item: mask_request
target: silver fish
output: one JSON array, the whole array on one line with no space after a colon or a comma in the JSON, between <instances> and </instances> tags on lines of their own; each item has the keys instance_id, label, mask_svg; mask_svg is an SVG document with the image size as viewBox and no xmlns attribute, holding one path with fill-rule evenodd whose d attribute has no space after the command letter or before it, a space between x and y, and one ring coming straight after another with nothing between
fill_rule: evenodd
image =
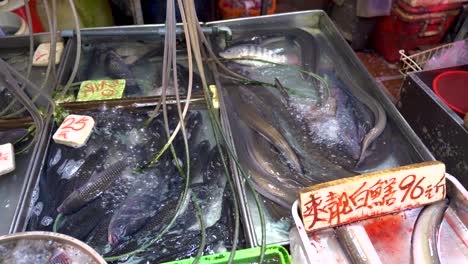
<instances>
[{"instance_id":1,"label":"silver fish","mask_svg":"<svg viewBox=\"0 0 468 264\"><path fill-rule=\"evenodd\" d=\"M412 236L412 257L413 263L440 263L438 252L439 235L440 227L444 217L445 212L448 206L447 200L443 200L427 206L420 212L420 213L416 222Z\"/></svg>"},{"instance_id":2,"label":"silver fish","mask_svg":"<svg viewBox=\"0 0 468 264\"><path fill-rule=\"evenodd\" d=\"M255 60L262 60L280 64L287 64L288 62L287 56L278 54L273 50L261 47L261 46L250 44L243 44L241 45L233 46L219 53L220 56L225 59L233 60L238 63L246 65L259 67L266 66L271 66L272 64L266 62L256 61ZM252 58L253 60L248 60Z\"/></svg>"}]
</instances>

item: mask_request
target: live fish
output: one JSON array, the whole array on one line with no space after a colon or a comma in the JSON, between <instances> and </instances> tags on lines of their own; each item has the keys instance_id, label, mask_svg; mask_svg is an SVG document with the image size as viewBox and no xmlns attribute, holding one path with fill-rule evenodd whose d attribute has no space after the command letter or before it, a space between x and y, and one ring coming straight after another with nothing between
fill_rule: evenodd
<instances>
[{"instance_id":1,"label":"live fish","mask_svg":"<svg viewBox=\"0 0 468 264\"><path fill-rule=\"evenodd\" d=\"M346 73L349 72L345 69L344 71L339 71L345 73L341 75L341 77L345 83L349 83L349 88L351 92L357 99L371 110L373 114L374 118L374 122L373 126L367 133L362 141L361 151L360 154L359 159L356 164L357 168L365 160L366 156L366 151L377 138L381 135L385 128L387 123L387 118L386 113L382 105L362 88L358 86L355 82L353 77ZM344 66L337 63L337 69L339 69Z\"/></svg>"},{"instance_id":2,"label":"live fish","mask_svg":"<svg viewBox=\"0 0 468 264\"><path fill-rule=\"evenodd\" d=\"M225 59L233 60L238 63L251 66L255 66L259 67L266 66L271 66L274 64L267 63L271 62L279 64L285 64L289 62L286 56L278 54L273 50L268 49L257 45L249 44L243 44L241 45L233 46L219 53L220 56ZM263 60L268 62L256 61L257 60Z\"/></svg>"},{"instance_id":3,"label":"live fish","mask_svg":"<svg viewBox=\"0 0 468 264\"><path fill-rule=\"evenodd\" d=\"M85 184L70 194L57 209L58 213L69 214L76 211L89 202L96 198L104 192L113 182L117 178L121 175L124 170L129 164L125 161L118 161L110 166L102 172L96 175L92 178Z\"/></svg>"},{"instance_id":4,"label":"live fish","mask_svg":"<svg viewBox=\"0 0 468 264\"><path fill-rule=\"evenodd\" d=\"M239 86L232 89L227 89L231 99L238 105L239 117L252 129L256 131L272 144L280 150L280 151L290 163L293 169L299 172L302 170L299 160L295 152L291 147L289 143L279 131L269 123L267 122L265 118L260 115L261 111L258 110L258 100L256 100L257 96L249 89L243 86ZM259 87L259 89L264 89L263 87Z\"/></svg>"},{"instance_id":5,"label":"live fish","mask_svg":"<svg viewBox=\"0 0 468 264\"><path fill-rule=\"evenodd\" d=\"M277 129L283 136L294 150L300 161L303 171L303 175L313 181L318 181L322 182L351 176L353 173L332 162L325 156L323 147L315 143L310 139L311 133L306 125L302 121L297 119L293 112L287 107L283 107L280 97L275 92L275 90L259 86L249 86L250 90L255 92L256 98L255 105L260 111L264 115L264 119L272 125L274 124Z\"/></svg>"},{"instance_id":6,"label":"live fish","mask_svg":"<svg viewBox=\"0 0 468 264\"><path fill-rule=\"evenodd\" d=\"M412 257L413 263L441 263L440 260L438 251L440 226L443 220L445 212L448 206L447 200L443 200L427 206L426 206L420 213L416 221L412 237Z\"/></svg>"},{"instance_id":7,"label":"live fish","mask_svg":"<svg viewBox=\"0 0 468 264\"><path fill-rule=\"evenodd\" d=\"M126 95L133 96L141 94L141 90L139 86L132 70L125 62L115 51L111 50L106 52L105 59L105 65L107 73L113 78L120 79L126 79L126 84L125 93Z\"/></svg>"},{"instance_id":8,"label":"live fish","mask_svg":"<svg viewBox=\"0 0 468 264\"><path fill-rule=\"evenodd\" d=\"M231 125L237 136L234 138L239 160L242 166L248 169L248 172L251 176L252 182L256 190L263 196L277 203L285 208L289 208L297 198L297 194L299 190L311 184L305 183L302 184L294 179L293 175L286 166L281 166L279 156L274 154L271 150L268 143L261 137L257 136L246 126L239 122L238 118L234 117L237 121L231 121Z\"/></svg>"},{"instance_id":9,"label":"live fish","mask_svg":"<svg viewBox=\"0 0 468 264\"><path fill-rule=\"evenodd\" d=\"M87 182L94 173L96 171L99 169L102 162L105 158L107 154L107 149L103 147L91 152L84 162L74 174L70 177L62 176L64 178L69 178L60 180L65 182L60 185L64 185L61 189L62 191L59 198L57 198L57 202L61 203L64 199L74 191L81 185Z\"/></svg>"},{"instance_id":10,"label":"live fish","mask_svg":"<svg viewBox=\"0 0 468 264\"><path fill-rule=\"evenodd\" d=\"M69 256L61 249L55 248L53 254L50 258L47 263L50 264L71 264L72 262Z\"/></svg>"},{"instance_id":11,"label":"live fish","mask_svg":"<svg viewBox=\"0 0 468 264\"><path fill-rule=\"evenodd\" d=\"M150 221L143 226L138 233L140 236L144 237L151 233L157 233L161 231L169 222L175 214L177 204L180 198L179 195L174 194L169 197L163 201L161 201L160 206L155 210L154 215L150 220ZM142 245L138 245L138 239L134 238L116 245L108 255L111 256L117 255L135 250Z\"/></svg>"},{"instance_id":12,"label":"live fish","mask_svg":"<svg viewBox=\"0 0 468 264\"><path fill-rule=\"evenodd\" d=\"M202 173L208 161L209 156L205 154L208 153L210 148L210 144L208 140L203 140L205 141L200 142L190 155L191 157L191 175L192 183L199 183L203 182L203 177Z\"/></svg>"},{"instance_id":13,"label":"live fish","mask_svg":"<svg viewBox=\"0 0 468 264\"><path fill-rule=\"evenodd\" d=\"M110 245L114 246L120 243L122 239L127 237L138 231L147 221L155 215L159 200L158 190L155 188L146 188L142 190L137 190L137 193L126 199L123 205L119 209L115 211L110 222L108 230L108 240Z\"/></svg>"},{"instance_id":14,"label":"live fish","mask_svg":"<svg viewBox=\"0 0 468 264\"><path fill-rule=\"evenodd\" d=\"M61 221L57 230L60 233L68 235L76 238L82 240L86 238L90 233L98 224L101 219L105 214L106 206L102 199L98 198L83 207L82 209L75 213L67 216Z\"/></svg>"}]
</instances>

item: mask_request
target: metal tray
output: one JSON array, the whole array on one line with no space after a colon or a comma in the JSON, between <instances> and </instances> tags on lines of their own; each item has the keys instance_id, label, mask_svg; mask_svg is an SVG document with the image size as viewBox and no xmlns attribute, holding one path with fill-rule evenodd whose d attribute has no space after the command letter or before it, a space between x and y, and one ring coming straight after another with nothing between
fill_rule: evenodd
<instances>
[{"instance_id":1,"label":"metal tray","mask_svg":"<svg viewBox=\"0 0 468 264\"><path fill-rule=\"evenodd\" d=\"M414 130L438 160L443 161L447 166L447 171L456 177L462 183L465 188L468 186L468 131L464 126L463 119L447 106L432 90L432 83L435 77L441 73L448 70L468 70L468 65L464 66L413 73L409 74L402 87L400 100L397 105L402 114Z\"/></svg>"},{"instance_id":2,"label":"metal tray","mask_svg":"<svg viewBox=\"0 0 468 264\"><path fill-rule=\"evenodd\" d=\"M366 249L385 263L409 263L412 259L412 239L416 221L423 207L417 207L390 214L362 220L355 223L361 224L368 233L370 245ZM448 263L461 263L468 255L468 247L463 237L466 226L468 220L464 214L468 200L468 192L452 175L446 174L447 197L450 202L448 208L445 212L439 233L439 247L437 257L433 262ZM300 240L296 241L298 245L294 247L298 256L301 250L306 260L302 260L308 264L324 262L335 263L350 263L345 249L338 243L333 228L324 229L312 234L306 234L300 213L298 202L297 200L292 207L292 213Z\"/></svg>"},{"instance_id":3,"label":"metal tray","mask_svg":"<svg viewBox=\"0 0 468 264\"><path fill-rule=\"evenodd\" d=\"M232 32L232 41L238 40L245 36L251 36L253 32L258 33L264 31L269 31L274 30L287 32L294 28L300 28L313 33L321 43L326 43L326 49L333 52L333 62L341 68L341 72L344 72L353 78L356 85L376 99L382 105L386 112L388 121L387 127L391 127L393 131L404 143L407 149L403 150L409 155L410 159L402 163L414 163L422 161L434 160L434 158L403 118L387 96L379 87L338 31L326 14L322 11L306 11L293 13L268 16L253 18L246 18L206 23L207 26L229 27ZM259 246L259 240L255 230L255 220L252 216L255 212L257 208L251 208L247 200L249 193L242 178L238 175L237 182L239 191L243 199L242 206L242 212L247 238L252 246ZM230 114L226 110L222 99L225 95L222 94L223 89L218 89L220 93L220 97L222 108L223 123L225 128L231 139L237 136L231 132L228 118ZM218 77L215 84L220 88L223 86L221 81ZM273 243L283 244L287 244L289 239L282 241L276 241ZM385 165L378 168L372 168L368 171L386 169ZM214 45L225 44L222 40L217 42L216 39ZM403 164L395 164L391 166L397 166Z\"/></svg>"},{"instance_id":4,"label":"metal tray","mask_svg":"<svg viewBox=\"0 0 468 264\"><path fill-rule=\"evenodd\" d=\"M7 63L8 63L19 72L25 76L29 57L29 36L10 36L8 37L3 37L0 43L0 58L5 58ZM34 83L39 87L42 85L47 67L42 67L32 66L31 73L29 80ZM34 51L41 43L50 43L50 35L47 33L41 33L37 34L33 34L34 46ZM15 118L0 120L0 129L3 127L7 127L17 120L20 122L26 123L30 117L26 114L24 116ZM50 81L44 85L44 91L50 96L55 89L55 84ZM59 76L62 68L64 57L64 53L62 53L61 63L56 66L57 72L57 76ZM47 101L40 96L36 102L36 105L41 106L47 105ZM26 93L30 95L37 94L34 90L27 88ZM66 39L64 39L57 35L57 41L65 42Z\"/></svg>"},{"instance_id":5,"label":"metal tray","mask_svg":"<svg viewBox=\"0 0 468 264\"><path fill-rule=\"evenodd\" d=\"M126 62L128 67L135 77L136 82L141 91L140 93L132 95L124 95L121 99L128 99L145 98L148 100L154 100L160 97L152 91L161 85L160 73L162 72L162 64L164 37L165 31L164 25L143 25L141 26L131 26L100 28L85 29L81 31L81 50L80 67L74 81L78 84L80 81L98 79L110 79L112 76L106 71L106 52L113 50L117 54ZM72 70L76 54L76 38L71 31L63 31L61 36L70 37L65 52L65 65L61 81L66 82ZM177 42L178 64L185 65L186 60L185 49L181 27L178 30ZM67 92L76 96L80 85L75 85L72 92ZM192 97L202 97L201 89L199 92L192 93ZM90 72L86 72L86 68L97 66ZM179 83L180 89L184 88L186 89L185 85ZM127 79L127 85L126 90L129 88Z\"/></svg>"},{"instance_id":6,"label":"metal tray","mask_svg":"<svg viewBox=\"0 0 468 264\"><path fill-rule=\"evenodd\" d=\"M0 176L0 201L2 201L0 208L0 234L13 233L24 228L24 221L21 221L18 217L29 204L28 196L32 195L32 185L33 177L39 170L41 161L44 155L46 146L45 146L48 133L47 125L42 132L42 134L38 135L38 140L34 144L27 152L16 155L16 168L13 172ZM11 52L15 53L29 50L29 37L25 36L11 37L2 38L0 45L0 53L5 54ZM25 116L27 117L0 121L0 130L9 130L17 128L26 128L33 124L32 120L30 116ZM34 41L36 46L40 43L49 42L49 34L34 34ZM41 73L45 69L33 68L32 74L33 80L36 84L41 81ZM36 107L45 109L48 105L47 101L41 97L35 103ZM27 85L25 89L27 94L35 94L35 91ZM51 84L46 87L46 93L51 94L53 88ZM45 124L50 120L44 120Z\"/></svg>"}]
</instances>

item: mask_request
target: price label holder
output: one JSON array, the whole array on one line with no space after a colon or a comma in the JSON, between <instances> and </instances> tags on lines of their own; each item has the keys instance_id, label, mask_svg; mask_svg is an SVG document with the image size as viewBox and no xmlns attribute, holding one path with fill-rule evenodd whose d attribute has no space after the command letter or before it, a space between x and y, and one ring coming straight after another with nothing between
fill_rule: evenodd
<instances>
[{"instance_id":1,"label":"price label holder","mask_svg":"<svg viewBox=\"0 0 468 264\"><path fill-rule=\"evenodd\" d=\"M213 107L216 109L219 109L219 100L216 86L214 85L209 85L209 88L213 95L212 96Z\"/></svg>"},{"instance_id":2,"label":"price label holder","mask_svg":"<svg viewBox=\"0 0 468 264\"><path fill-rule=\"evenodd\" d=\"M41 43L37 48L34 54L33 59L33 66L47 66L49 62L50 54L50 43ZM56 45L55 64L59 64L64 47L64 46L63 42L57 42Z\"/></svg>"},{"instance_id":3,"label":"price label holder","mask_svg":"<svg viewBox=\"0 0 468 264\"><path fill-rule=\"evenodd\" d=\"M83 81L80 86L80 89L77 96L77 102L90 101L104 100L113 99L118 99L122 98L126 83L126 80L122 79L115 80L93 80Z\"/></svg>"},{"instance_id":4,"label":"price label holder","mask_svg":"<svg viewBox=\"0 0 468 264\"><path fill-rule=\"evenodd\" d=\"M8 173L14 170L15 168L15 159L14 155L13 146L10 142L6 144L0 145L0 176Z\"/></svg>"},{"instance_id":5,"label":"price label holder","mask_svg":"<svg viewBox=\"0 0 468 264\"><path fill-rule=\"evenodd\" d=\"M81 147L85 145L90 136L95 123L94 119L92 117L83 115L69 115L62 123L58 130L57 130L53 136L53 139L56 143L66 145L72 147L77 148Z\"/></svg>"},{"instance_id":6,"label":"price label holder","mask_svg":"<svg viewBox=\"0 0 468 264\"><path fill-rule=\"evenodd\" d=\"M324 183L306 188L300 191L299 196L301 215L305 229L309 232L336 226L364 219L424 205L444 199L446 194L445 179L445 165L437 161L432 161L405 166Z\"/></svg>"}]
</instances>

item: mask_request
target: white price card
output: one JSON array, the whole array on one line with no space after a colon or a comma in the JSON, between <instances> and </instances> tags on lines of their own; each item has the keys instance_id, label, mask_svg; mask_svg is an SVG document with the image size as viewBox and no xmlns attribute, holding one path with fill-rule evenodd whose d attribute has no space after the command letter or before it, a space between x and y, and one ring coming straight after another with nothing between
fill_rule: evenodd
<instances>
[{"instance_id":1,"label":"white price card","mask_svg":"<svg viewBox=\"0 0 468 264\"><path fill-rule=\"evenodd\" d=\"M15 160L13 146L10 142L6 144L0 145L0 175L3 175L8 173L14 170L15 168Z\"/></svg>"},{"instance_id":2,"label":"white price card","mask_svg":"<svg viewBox=\"0 0 468 264\"><path fill-rule=\"evenodd\" d=\"M58 144L62 144L76 148L78 148L85 145L87 141L90 136L95 123L94 119L92 117L83 115L69 115L62 123L58 130L57 130L53 136L53 140Z\"/></svg>"}]
</instances>

